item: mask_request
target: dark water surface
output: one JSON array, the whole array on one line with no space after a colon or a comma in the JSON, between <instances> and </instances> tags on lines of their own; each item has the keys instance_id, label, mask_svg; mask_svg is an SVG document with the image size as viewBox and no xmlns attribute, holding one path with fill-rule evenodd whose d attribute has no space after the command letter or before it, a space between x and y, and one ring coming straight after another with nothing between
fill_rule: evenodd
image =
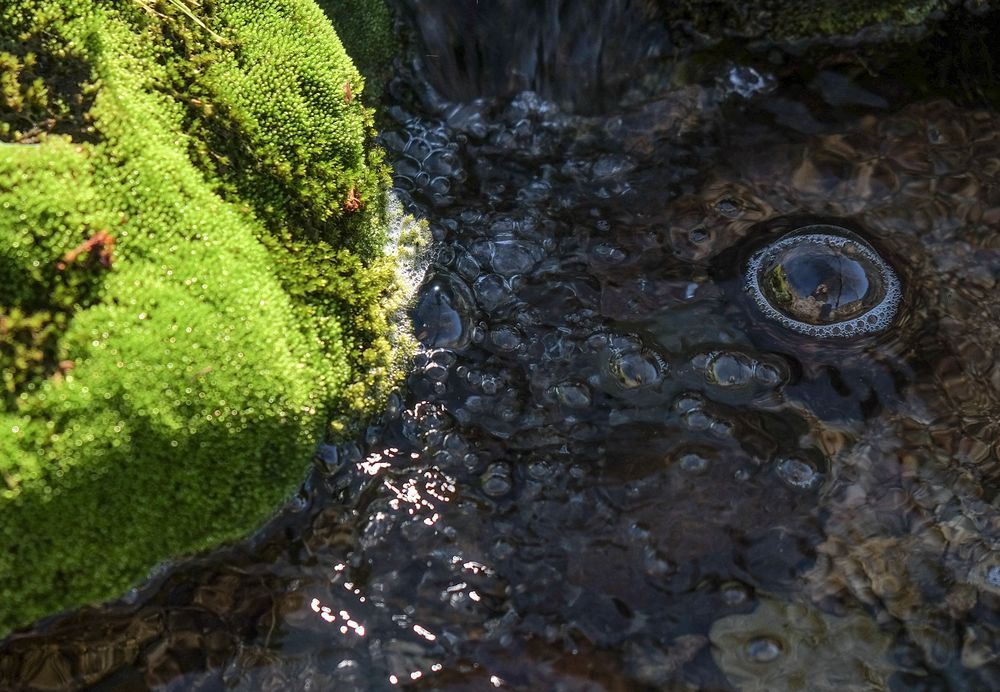
<instances>
[{"instance_id":1,"label":"dark water surface","mask_svg":"<svg viewBox=\"0 0 1000 692\"><path fill-rule=\"evenodd\" d=\"M69 613L0 643L0 689L381 690L395 686L447 690L605 690L676 689L930 690L1000 688L1000 117L972 94L932 98L896 71L861 68L849 48L822 67L773 50L682 65L668 55L669 39L642 23L621 27L641 3L607 3L612 18L572 14L519 34L493 10L480 26L429 11L414 0L403 14L420 26L419 59L391 82L382 135L405 207L429 222L437 243L412 316L423 346L404 390L361 441L324 449L301 496L253 540L169 568L125 602ZM835 225L863 239L897 274L902 296L887 329L850 338L797 333L766 317L746 290L745 265L753 253L789 231L814 224ZM828 257L787 278L798 299L830 301L827 274L844 263ZM868 310L879 281L855 267L837 278L839 304ZM603 33L609 32L596 53L571 32ZM477 33L504 36L517 37L486 52ZM516 79L497 65L520 54Z\"/></svg>"}]
</instances>

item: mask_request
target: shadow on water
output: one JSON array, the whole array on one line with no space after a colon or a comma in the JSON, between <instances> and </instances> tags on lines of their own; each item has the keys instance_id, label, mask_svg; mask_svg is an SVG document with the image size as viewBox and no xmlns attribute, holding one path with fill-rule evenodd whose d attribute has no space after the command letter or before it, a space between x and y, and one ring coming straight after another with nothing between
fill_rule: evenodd
<instances>
[{"instance_id":1,"label":"shadow on water","mask_svg":"<svg viewBox=\"0 0 1000 692\"><path fill-rule=\"evenodd\" d=\"M302 494L252 540L170 567L125 601L59 616L0 644L0 686L24 689L381 689L396 686L435 689L987 689L1000 687L1000 316L1000 119L988 87L910 85L907 66L943 53L941 26L931 31L918 58L908 46L883 55L871 47L841 47L823 58L757 46L728 59L718 46L670 57L674 40L641 3L608 2L595 15L567 3L423 3L407 0L402 14L416 29L417 69L401 68L390 86L382 140L396 171L397 194L414 214L428 219L436 241L426 281L412 313L423 346L405 388L357 443L323 447ZM888 328L848 338L796 333L763 314L746 289L746 262L754 251L808 224L832 224L860 237L897 275L903 296ZM843 286L843 255L769 268L768 298L816 323L831 319L829 286ZM850 277L863 311L878 301L870 261ZM963 51L977 57L983 35L972 32Z\"/></svg>"}]
</instances>

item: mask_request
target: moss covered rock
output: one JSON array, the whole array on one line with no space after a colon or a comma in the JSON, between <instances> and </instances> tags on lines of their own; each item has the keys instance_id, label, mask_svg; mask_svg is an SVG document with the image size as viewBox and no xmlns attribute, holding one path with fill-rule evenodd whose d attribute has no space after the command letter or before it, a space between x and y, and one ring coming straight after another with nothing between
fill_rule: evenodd
<instances>
[{"instance_id":1,"label":"moss covered rock","mask_svg":"<svg viewBox=\"0 0 1000 692\"><path fill-rule=\"evenodd\" d=\"M62 608L120 594L162 560L247 534L295 490L329 420L341 429L364 416L392 380L397 350L390 341L389 317L399 300L392 259L383 256L386 170L372 142L372 112L361 103L364 83L323 12L310 0L114 0L15 0L0 5L0 362L3 371L0 435L0 633Z\"/></svg>"},{"instance_id":2,"label":"moss covered rock","mask_svg":"<svg viewBox=\"0 0 1000 692\"><path fill-rule=\"evenodd\" d=\"M380 95L389 76L392 61L399 51L393 28L393 15L385 0L317 0L336 28L349 54L366 80L366 92L374 99Z\"/></svg>"}]
</instances>

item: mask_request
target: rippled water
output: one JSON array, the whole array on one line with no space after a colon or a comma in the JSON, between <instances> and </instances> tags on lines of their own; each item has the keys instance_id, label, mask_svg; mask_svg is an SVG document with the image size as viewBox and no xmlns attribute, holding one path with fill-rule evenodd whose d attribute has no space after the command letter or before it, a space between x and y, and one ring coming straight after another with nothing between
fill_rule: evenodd
<instances>
[{"instance_id":1,"label":"rippled water","mask_svg":"<svg viewBox=\"0 0 1000 692\"><path fill-rule=\"evenodd\" d=\"M251 541L169 568L124 602L64 615L0 644L0 686L30 689L385 689L395 685L447 690L804 689L997 689L1000 677L1000 114L971 102L958 105L902 86L897 75L854 79L845 65L805 71L773 57L755 62L718 62L691 81L660 71L610 105L588 101L595 84L554 86L555 57L516 83L498 85L490 72L445 94L432 85L477 67L406 67L391 84L382 140L395 167L398 194L413 213L429 220L436 242L428 275L412 312L423 346L404 390L357 443L324 447L302 495ZM897 274L902 298L889 327L849 339L798 333L767 317L746 289L745 270L753 253L791 231L828 223L862 238Z\"/></svg>"}]
</instances>

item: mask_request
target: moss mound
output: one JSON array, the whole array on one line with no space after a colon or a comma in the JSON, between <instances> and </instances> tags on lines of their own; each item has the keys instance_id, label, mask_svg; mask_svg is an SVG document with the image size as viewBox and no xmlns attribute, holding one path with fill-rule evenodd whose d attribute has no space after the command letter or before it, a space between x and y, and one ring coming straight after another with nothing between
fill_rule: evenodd
<instances>
[{"instance_id":1,"label":"moss mound","mask_svg":"<svg viewBox=\"0 0 1000 692\"><path fill-rule=\"evenodd\" d=\"M338 31L349 54L366 80L366 91L371 97L378 98L388 80L392 61L399 51L394 35L393 26L394 21L392 13L385 0L317 0Z\"/></svg>"},{"instance_id":2,"label":"moss mound","mask_svg":"<svg viewBox=\"0 0 1000 692\"><path fill-rule=\"evenodd\" d=\"M0 350L3 406L0 425L0 633L71 605L115 596L164 559L247 534L295 490L329 419L342 428L366 414L392 376L393 361L388 315L397 299L392 258L382 257L386 171L371 141L372 114L360 100L364 84L322 11L309 0L14 0L0 6Z\"/></svg>"}]
</instances>

